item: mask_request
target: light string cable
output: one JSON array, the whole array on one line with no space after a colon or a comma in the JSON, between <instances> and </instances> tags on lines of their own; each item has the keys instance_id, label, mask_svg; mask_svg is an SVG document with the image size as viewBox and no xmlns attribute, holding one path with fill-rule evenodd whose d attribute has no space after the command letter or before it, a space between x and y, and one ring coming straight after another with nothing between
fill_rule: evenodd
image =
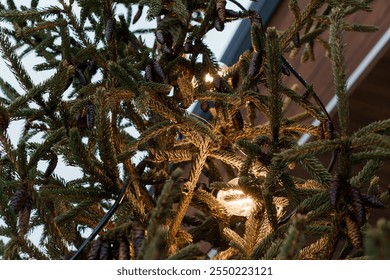
<instances>
[{"instance_id":1,"label":"light string cable","mask_svg":"<svg viewBox=\"0 0 390 280\"><path fill-rule=\"evenodd\" d=\"M326 127L328 130L328 135L329 140L333 140L334 135L334 131L333 122L330 116L322 102L315 92L314 93L314 89L311 93L317 104L321 109L325 115L327 119L327 122ZM302 77L286 59L282 56L281 55L282 62L305 88L308 89L308 85L307 81L302 78ZM337 159L338 151L336 148L335 150L333 150L331 158L327 169L329 173L331 172ZM295 209L289 213L282 218L278 224L281 225L287 223L292 216L296 213L296 209Z\"/></svg>"},{"instance_id":2,"label":"light string cable","mask_svg":"<svg viewBox=\"0 0 390 280\"><path fill-rule=\"evenodd\" d=\"M247 10L242 4L235 0L228 0L233 3L241 9L242 11L247 12Z\"/></svg>"},{"instance_id":3,"label":"light string cable","mask_svg":"<svg viewBox=\"0 0 390 280\"><path fill-rule=\"evenodd\" d=\"M327 119L326 129L328 130L328 136L329 140L333 140L334 136L334 131L333 122L329 114L326 109L326 108L316 93L312 90L311 94L314 99L325 115ZM302 77L286 59L282 56L281 55L282 62L305 88L308 89L308 84ZM336 148L335 150L333 150L331 158L327 168L328 172L331 172L333 168L336 161L338 152Z\"/></svg>"},{"instance_id":4,"label":"light string cable","mask_svg":"<svg viewBox=\"0 0 390 280\"><path fill-rule=\"evenodd\" d=\"M87 244L94 239L101 230L106 224L112 216L116 211L118 207L121 203L124 197L124 195L128 186L131 182L131 181L133 181L128 178L127 178L124 183L122 188L120 191L118 196L116 200L110 209L105 215L93 231L83 243L78 250L70 259L71 260L75 260L79 258Z\"/></svg>"}]
</instances>

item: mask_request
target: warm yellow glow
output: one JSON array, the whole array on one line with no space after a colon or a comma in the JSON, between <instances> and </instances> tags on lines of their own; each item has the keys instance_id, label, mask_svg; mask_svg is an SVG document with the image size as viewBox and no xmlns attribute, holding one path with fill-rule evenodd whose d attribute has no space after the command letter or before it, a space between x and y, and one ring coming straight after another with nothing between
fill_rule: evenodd
<instances>
[{"instance_id":1,"label":"warm yellow glow","mask_svg":"<svg viewBox=\"0 0 390 280\"><path fill-rule=\"evenodd\" d=\"M245 195L241 190L235 189L232 189L228 190L220 190L217 195L217 199L224 205L230 214L236 215L239 216L249 216L253 208L254 203L253 199L249 196Z\"/></svg>"},{"instance_id":2,"label":"warm yellow glow","mask_svg":"<svg viewBox=\"0 0 390 280\"><path fill-rule=\"evenodd\" d=\"M214 77L208 73L206 74L204 79L206 83L212 83L214 79ZM224 74L224 72L222 71L218 71L218 74L221 78Z\"/></svg>"},{"instance_id":3,"label":"warm yellow glow","mask_svg":"<svg viewBox=\"0 0 390 280\"><path fill-rule=\"evenodd\" d=\"M208 72L205 76L205 82L208 83L212 83L213 82L213 78Z\"/></svg>"}]
</instances>

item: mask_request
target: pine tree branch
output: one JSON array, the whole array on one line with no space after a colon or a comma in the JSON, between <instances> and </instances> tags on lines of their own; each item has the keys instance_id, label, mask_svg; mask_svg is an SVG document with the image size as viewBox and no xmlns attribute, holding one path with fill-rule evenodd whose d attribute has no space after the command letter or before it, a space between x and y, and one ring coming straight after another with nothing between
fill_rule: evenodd
<instances>
[{"instance_id":1,"label":"pine tree branch","mask_svg":"<svg viewBox=\"0 0 390 280\"><path fill-rule=\"evenodd\" d=\"M181 222L185 215L194 194L195 187L207 158L207 151L210 144L210 140L206 138L200 145L198 154L195 157L192 164L189 177L187 182L183 185L182 190L182 198L178 206L177 212L171 223L169 231L169 239L173 241L179 229Z\"/></svg>"},{"instance_id":2,"label":"pine tree branch","mask_svg":"<svg viewBox=\"0 0 390 280\"><path fill-rule=\"evenodd\" d=\"M330 19L331 23L329 33L329 42L331 49L331 56L332 68L334 80L335 88L335 92L338 98L338 113L341 133L341 137L348 137L349 121L349 102L347 96L346 86L347 84L345 60L344 50L345 48L343 40L343 19L344 15L340 9L336 8L332 12Z\"/></svg>"}]
</instances>

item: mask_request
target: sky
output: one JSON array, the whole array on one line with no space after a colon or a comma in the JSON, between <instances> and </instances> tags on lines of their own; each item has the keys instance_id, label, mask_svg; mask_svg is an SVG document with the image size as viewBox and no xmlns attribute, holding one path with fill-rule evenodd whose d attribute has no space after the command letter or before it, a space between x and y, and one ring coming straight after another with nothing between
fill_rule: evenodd
<instances>
[{"instance_id":1,"label":"sky","mask_svg":"<svg viewBox=\"0 0 390 280\"><path fill-rule=\"evenodd\" d=\"M231 23L227 23L223 32L219 32L214 29L210 31L204 39L205 44L213 51L217 60L220 60L228 44L232 38L240 22L239 20ZM42 61L32 53L28 54L22 62L25 68L31 76L34 83L37 84L49 78L54 73L49 71L39 72L33 71L33 66ZM55 172L66 180L71 180L81 176L81 172L78 168L66 166L60 161L58 166ZM0 58L0 77L15 87L21 95L23 92L18 83L2 58ZM12 121L8 131L12 144L17 145L21 133L21 129L24 125L24 121ZM136 24L132 26L133 29L148 28L155 27L155 21L149 22L146 21L141 18ZM58 1L41 0L38 7L46 7L58 4ZM40 231L36 230L29 238L37 245L39 239ZM16 6L24 5L29 6L30 1L24 0L14 0ZM151 45L154 39L152 36L142 36L147 45ZM239 0L240 4L248 9L252 1L248 0ZM239 11L239 8L228 0L226 8ZM38 169L46 170L47 162L40 161ZM120 4L117 9L118 15L122 10ZM7 1L5 0L0 0L2 4L6 5ZM7 241L7 239L0 236L0 239ZM0 23L0 26L4 26L4 23ZM143 15L147 14L145 9ZM1 218L0 220L0 226L2 223ZM137 161L137 157L133 160Z\"/></svg>"}]
</instances>

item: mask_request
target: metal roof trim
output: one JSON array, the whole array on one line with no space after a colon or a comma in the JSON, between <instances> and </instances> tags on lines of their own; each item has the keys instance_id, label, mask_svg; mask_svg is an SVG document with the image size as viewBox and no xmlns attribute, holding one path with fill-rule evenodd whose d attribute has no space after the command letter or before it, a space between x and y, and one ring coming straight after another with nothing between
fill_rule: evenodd
<instances>
[{"instance_id":1,"label":"metal roof trim","mask_svg":"<svg viewBox=\"0 0 390 280\"><path fill-rule=\"evenodd\" d=\"M251 48L250 29L250 22L247 20L243 20L240 24L232 39L228 45L221 59L223 63L230 66L236 62L241 54L245 51ZM265 26L268 24L273 14L278 6L282 1L280 0L266 1L268 0L260 0L251 4L249 9L254 10L258 12L262 18L262 21Z\"/></svg>"}]
</instances>

